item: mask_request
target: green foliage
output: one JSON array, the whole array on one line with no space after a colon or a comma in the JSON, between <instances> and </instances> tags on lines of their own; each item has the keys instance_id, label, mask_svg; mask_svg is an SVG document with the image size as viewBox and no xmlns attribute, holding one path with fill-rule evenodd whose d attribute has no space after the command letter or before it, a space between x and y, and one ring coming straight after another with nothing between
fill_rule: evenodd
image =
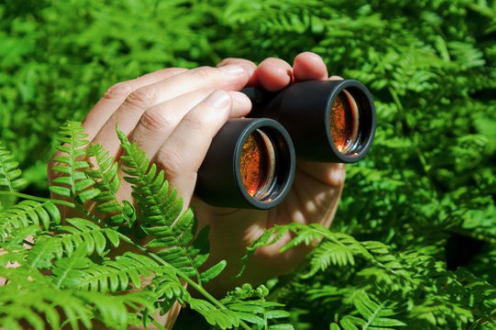
<instances>
[{"instance_id":1,"label":"green foliage","mask_svg":"<svg viewBox=\"0 0 496 330\"><path fill-rule=\"evenodd\" d=\"M386 307L386 302L378 303L369 298L366 293L362 291L358 291L353 298L353 302L356 309L362 318L349 315L345 316L340 322L341 327L345 330L370 329L368 330L387 329L394 329L398 327L406 326L406 324L400 321L391 318L395 313L391 307ZM335 323L331 323L330 328L332 330L338 330L341 328Z\"/></svg>"},{"instance_id":2,"label":"green foliage","mask_svg":"<svg viewBox=\"0 0 496 330\"><path fill-rule=\"evenodd\" d=\"M22 188L26 184L26 180L22 178L22 171L18 167L19 163L14 161L14 156L0 143L0 186L7 187L11 191Z\"/></svg>"},{"instance_id":3,"label":"green foliage","mask_svg":"<svg viewBox=\"0 0 496 330\"><path fill-rule=\"evenodd\" d=\"M56 165L52 167L54 172L60 173L52 182L58 184L50 187L51 192L64 197L75 199L82 204L88 200L96 197L100 193L99 189L93 188L95 181L89 177L83 170L89 168L89 164L85 159L87 153L85 147L89 141L84 139L88 136L83 131L81 124L73 121L68 121L61 131L58 140L62 145L57 146L57 151L64 153L53 158Z\"/></svg>"},{"instance_id":4,"label":"green foliage","mask_svg":"<svg viewBox=\"0 0 496 330\"><path fill-rule=\"evenodd\" d=\"M12 233L13 230L33 225L43 225L44 229L48 231L52 224L60 224L61 216L59 211L55 205L49 201L42 203L30 200L25 200L7 209L1 211L2 222L0 226L0 236L3 237Z\"/></svg>"},{"instance_id":5,"label":"green foliage","mask_svg":"<svg viewBox=\"0 0 496 330\"><path fill-rule=\"evenodd\" d=\"M25 199L0 213L0 226L2 233L0 264L0 278L6 282L0 288L0 328L21 329L25 324L37 329L51 328L60 329L67 325L74 329L89 328L102 323L106 328L124 329L133 324L142 323L145 327L150 323L161 326L153 317L157 308L163 315L177 302L198 312L209 323L224 329L236 327L249 328L235 311L207 293L202 285L218 276L226 266L225 260L204 271L198 270L208 258L208 227L195 237L197 225L191 210L182 211L182 200L164 179L163 171L156 173L156 165L150 164L143 151L133 144L119 131L124 152L122 159L136 202L134 206L129 203L130 212L118 202L115 166L101 146L88 146L80 123L67 122L58 140L61 144L53 171L63 174L52 181L62 185L50 187L61 199L48 199L43 203L35 201L41 198L10 190L9 194ZM143 232L152 238L144 247L119 231L124 227L116 226L115 219L126 219L118 224L125 224L135 232ZM56 203L83 213L85 218L65 218L63 225ZM96 202L98 211L110 210L113 215L99 217L81 206L87 202ZM181 281L186 282L207 299L192 298ZM125 252L118 249L124 242L143 253ZM94 169L84 158L95 155L98 169ZM151 279L151 285L142 285L146 278ZM234 305L238 300L230 298L229 302ZM127 221L136 218L140 221Z\"/></svg>"},{"instance_id":6,"label":"green foliage","mask_svg":"<svg viewBox=\"0 0 496 330\"><path fill-rule=\"evenodd\" d=\"M125 166L124 171L127 175L124 180L132 184L133 191L132 195L135 199L139 210L137 218L142 223L141 227L151 240L147 246L153 249L160 249L157 255L189 277L195 276L199 283L207 282L218 275L226 266L226 262L221 260L218 264L201 273L199 269L208 258L209 245L208 240L208 227L204 227L194 240L197 229L197 221L190 209L181 214L183 207L182 197L178 197L176 188L169 190L169 184L164 178L164 171L157 172L157 167L155 163L151 165L143 150L139 149L136 143L131 144L123 132L118 131L118 135L125 153L121 158L121 162Z\"/></svg>"},{"instance_id":7,"label":"green foliage","mask_svg":"<svg viewBox=\"0 0 496 330\"><path fill-rule=\"evenodd\" d=\"M132 205L126 199L120 204L116 197L116 194L120 186L120 179L118 175L118 165L110 155L101 145L97 144L88 148L87 156L95 158L96 168L86 171L86 174L96 182L95 187L100 193L92 199L98 202L97 210L103 214L109 214L105 220L109 225L120 225L125 224L128 226L132 226L135 219L135 214Z\"/></svg>"},{"instance_id":8,"label":"green foliage","mask_svg":"<svg viewBox=\"0 0 496 330\"><path fill-rule=\"evenodd\" d=\"M46 318L55 329L62 314L73 315L71 326L85 327L91 322L100 322L118 328L127 323L148 322L153 306L165 313L175 301L194 306L199 313L182 312L188 323L194 314L221 328L244 323L256 328L266 328L260 302L286 305L290 319L266 325L275 327L290 323L297 329L345 328L348 321L362 329L374 310L390 323L369 323L370 327L421 329L494 329L496 270L496 100L496 4L494 0L400 0L316 1L214 0L188 1L132 0L118 1L71 0L7 1L0 3L0 176L1 200L0 220L1 248L11 252L0 256L2 266L17 261L19 268L0 268L1 276L9 279L9 284L0 289L0 324L14 327L23 318L34 326ZM87 147L81 127L74 123L65 124L59 144L53 134L67 119L80 120L110 85L165 67L211 65L226 57L243 57L258 61L273 55L291 62L296 54L307 49L321 54L331 73L363 81L372 91L378 111L378 128L372 152L359 164L347 166L347 182L332 231L316 226L291 225L271 229L248 250L249 254L289 231L295 237L285 250L300 244L319 244L295 273L270 281L271 295L239 297L236 303L222 299L230 313L215 303L194 300L180 283L186 279L201 285L224 269L223 262L205 272L197 268L209 256L205 230L195 241L196 221L189 211L182 213L182 201L131 144L135 163L127 168L139 203L120 202L115 195L120 183L113 160L100 146ZM160 257L169 267L147 254L118 254L126 230L148 232L155 241L149 252L166 250ZM59 179L51 189L65 197L61 200L20 197L22 193L47 197L46 164L56 145L61 152ZM83 203L96 203L98 214L62 220L54 205L72 207L79 209ZM85 265L73 265L58 289L53 283L54 271L80 252ZM127 301L122 293L140 284L147 303ZM123 317L122 306L136 306L135 311L118 320L109 316L113 305ZM144 287L138 277L154 275L152 283ZM31 235L36 237L32 248L25 242ZM25 301L13 295L25 289ZM178 257L188 262L174 265Z\"/></svg>"},{"instance_id":9,"label":"green foliage","mask_svg":"<svg viewBox=\"0 0 496 330\"><path fill-rule=\"evenodd\" d=\"M237 315L240 319L253 324L253 329L257 329L290 330L294 329L292 325L280 322L276 324L272 324L274 320L285 319L289 317L289 313L283 309L284 305L282 304L265 300L270 291L266 287L262 285L255 289L249 284L245 284L241 287L237 287L234 291L228 293L226 297L222 301L225 305Z\"/></svg>"}]
</instances>

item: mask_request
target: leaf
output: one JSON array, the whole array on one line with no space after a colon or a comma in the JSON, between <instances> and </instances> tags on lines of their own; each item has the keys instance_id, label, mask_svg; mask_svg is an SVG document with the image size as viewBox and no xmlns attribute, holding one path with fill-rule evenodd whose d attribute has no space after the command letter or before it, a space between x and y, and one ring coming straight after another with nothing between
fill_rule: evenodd
<instances>
[{"instance_id":1,"label":"leaf","mask_svg":"<svg viewBox=\"0 0 496 330\"><path fill-rule=\"evenodd\" d=\"M200 274L201 282L206 283L210 281L216 277L224 270L227 265L227 261L223 260L218 263Z\"/></svg>"},{"instance_id":2,"label":"leaf","mask_svg":"<svg viewBox=\"0 0 496 330\"><path fill-rule=\"evenodd\" d=\"M5 235L9 235L14 229L24 228L33 225L42 226L45 230L49 230L61 222L61 216L59 210L52 202L44 202L42 203L29 200L25 200L5 210L0 211L0 237L5 237Z\"/></svg>"},{"instance_id":3,"label":"leaf","mask_svg":"<svg viewBox=\"0 0 496 330\"><path fill-rule=\"evenodd\" d=\"M201 284L201 277L199 267L207 260L209 247L208 236L208 227L204 228L194 240L197 227L197 222L191 209L188 209L181 214L183 206L182 198L177 196L177 189L170 189L168 182L164 178L164 173L161 169L157 174L157 168L155 164L151 164L143 151L135 143L131 144L123 132L117 131L124 153L120 158L124 166L123 171L128 175L123 178L132 185L132 194L136 201L137 209L137 217L141 223L141 228L151 238L147 246L156 251L157 255L173 267L187 276L196 278ZM211 275L215 275L214 271L207 278ZM221 269L216 267L215 271Z\"/></svg>"},{"instance_id":4,"label":"leaf","mask_svg":"<svg viewBox=\"0 0 496 330\"><path fill-rule=\"evenodd\" d=\"M0 141L0 187L3 186L8 188L12 192L16 190L20 190L27 185L27 181L22 177L22 171L18 168L19 164L18 162L14 161L14 157L3 145Z\"/></svg>"},{"instance_id":5,"label":"leaf","mask_svg":"<svg viewBox=\"0 0 496 330\"><path fill-rule=\"evenodd\" d=\"M87 152L85 148L88 143L87 137L81 123L72 121L67 121L60 131L57 140L62 145L57 148L62 155L55 157L53 161L57 162L52 168L53 172L58 172L59 176L52 181L58 185L50 186L50 191L58 195L75 200L83 205L87 200L94 198L100 194L100 190L93 188L95 182L84 173L85 169L89 168L89 163L83 160L86 156Z\"/></svg>"}]
</instances>

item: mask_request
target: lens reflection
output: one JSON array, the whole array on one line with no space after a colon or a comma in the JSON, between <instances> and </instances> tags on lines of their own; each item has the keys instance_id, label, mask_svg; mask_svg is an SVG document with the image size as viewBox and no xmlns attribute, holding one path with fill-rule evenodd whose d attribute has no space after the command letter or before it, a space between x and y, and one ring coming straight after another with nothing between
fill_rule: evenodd
<instances>
[{"instance_id":1,"label":"lens reflection","mask_svg":"<svg viewBox=\"0 0 496 330\"><path fill-rule=\"evenodd\" d=\"M276 161L275 150L271 140L263 131L257 129L256 131L249 135L242 147L240 163L240 170L243 184L249 195L259 200L263 199L270 191L270 189L273 185L275 174L275 163Z\"/></svg>"},{"instance_id":2,"label":"lens reflection","mask_svg":"<svg viewBox=\"0 0 496 330\"><path fill-rule=\"evenodd\" d=\"M357 103L349 92L344 89L336 98L332 106L330 125L333 142L337 150L342 153L353 155L354 150L357 145L359 126L359 113Z\"/></svg>"}]
</instances>

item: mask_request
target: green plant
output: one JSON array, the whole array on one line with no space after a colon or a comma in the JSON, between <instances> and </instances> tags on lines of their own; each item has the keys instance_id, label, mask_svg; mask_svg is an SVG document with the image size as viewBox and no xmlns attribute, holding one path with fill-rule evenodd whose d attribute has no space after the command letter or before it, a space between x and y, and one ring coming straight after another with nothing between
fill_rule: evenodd
<instances>
[{"instance_id":1,"label":"green plant","mask_svg":"<svg viewBox=\"0 0 496 330\"><path fill-rule=\"evenodd\" d=\"M84 180L93 179L93 193L102 214L107 214L100 224L91 218L60 225L54 203L75 208L87 197L84 182L74 189L75 201L47 199L46 163L57 143L52 133L67 119L80 120L109 85L166 66L215 65L221 58L237 56L259 61L270 55L290 60L302 50L315 51L323 57L331 73L360 80L371 88L378 110L378 129L374 146L364 162L347 167L347 183L332 230L293 226L276 229L292 231L301 242L313 244L323 236L322 242L295 273L267 282L271 294L247 294L245 299L260 305L248 315L260 322L264 302L284 304L296 329L321 329L358 326L386 327L416 329L492 329L494 316L494 286L496 282L496 103L493 96L496 89L496 3L492 0L403 0L313 1L217 0L185 1L136 0L116 1L73 0L7 1L0 3L0 138L3 145L15 153L9 156L1 149L2 177L0 230L8 237L2 247L11 251L22 251L1 256L3 265L14 255L25 263L31 252L23 249L22 240L32 234L41 239L34 244L44 246L43 239L66 235L62 260L77 251L73 246L85 237L91 237L89 263L76 266L92 274L78 287L58 289L84 306L74 319L106 314L102 304L87 303L86 289L110 290L104 296L121 297L108 288L126 289L129 283L139 284L137 275L148 267L136 259L141 268L135 272L127 268L133 255L112 256L105 254L117 241L114 228L138 227L138 211L130 203L119 204L113 196L116 189L115 169L103 150L93 146L86 151L98 166L86 169ZM200 314L186 307L181 313L176 328L209 327ZM123 300L115 304L130 311L129 303L140 308L127 319L131 322L155 299L145 298L138 303ZM151 286L165 286L159 297L176 297L174 282L163 281ZM380 318L398 321L381 325L372 322L368 311L387 313ZM40 260L35 268L54 267L55 252ZM0 269L15 281L26 279L20 269ZM41 297L49 293L41 285L48 278L39 276L34 282ZM25 304L19 299L16 306L36 306L34 296ZM15 171L14 158L25 171L22 177ZM37 308L49 310L49 301ZM112 282L103 280L111 273ZM205 311L201 303L194 306Z\"/></svg>"},{"instance_id":2,"label":"green plant","mask_svg":"<svg viewBox=\"0 0 496 330\"><path fill-rule=\"evenodd\" d=\"M229 295L226 304L210 295L201 285L217 276L225 266L225 260L206 270L199 270L208 257L208 227L195 237L197 226L192 211L188 210L181 215L182 200L164 179L163 171L158 171L155 164L150 165L143 151L118 132L125 153L121 158L127 175L125 179L132 184L136 208L127 203L120 204L114 195L120 183L107 154L99 145L89 147L80 123L68 122L61 131L58 140L61 144L58 148L61 154L54 158L54 171L59 173L50 189L63 199L47 199L42 201L36 197L17 193L15 189L21 182L20 171L3 148L0 166L2 177L1 184L9 189L8 193L17 195L25 200L1 212L0 219L3 240L0 245L4 253L0 259L2 266L0 274L8 282L0 288L0 325L6 329L17 329L26 323L37 329L45 329L45 321L50 328L58 329L69 323L73 329L79 326L90 328L98 321L111 328L125 328L130 324L151 322L161 327L150 315L157 307L164 314L176 301L197 311L210 323L223 329L237 327L249 329L247 322L262 326L275 313L268 309L275 306L264 304L265 290L258 290L254 300L244 301L254 297L253 293L236 296L237 292ZM90 199L100 202L99 210L111 213L110 218L102 219L84 209L83 204ZM84 214L86 218L66 218L62 226L60 213L55 204L77 209ZM127 227L133 232L141 231L151 239L145 248L121 232ZM113 251L123 243L133 245L141 253ZM193 298L180 281L186 282L206 299ZM153 277L152 284L142 288L142 277ZM87 156L96 157L95 170L87 160ZM121 221L116 224L116 219L135 219L137 221ZM133 289L143 289L137 292L126 292Z\"/></svg>"}]
</instances>

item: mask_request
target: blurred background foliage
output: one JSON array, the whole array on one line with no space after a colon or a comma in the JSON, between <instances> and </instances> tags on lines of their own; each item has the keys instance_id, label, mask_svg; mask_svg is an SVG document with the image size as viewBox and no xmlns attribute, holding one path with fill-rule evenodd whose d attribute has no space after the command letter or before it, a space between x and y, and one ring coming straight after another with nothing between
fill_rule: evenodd
<instances>
[{"instance_id":1,"label":"blurred background foliage","mask_svg":"<svg viewBox=\"0 0 496 330\"><path fill-rule=\"evenodd\" d=\"M496 2L492 0L327 0L318 1L234 0L120 0L0 0L0 138L14 152L29 182L25 190L40 195L46 194L46 163L53 149L55 133L65 119L80 120L110 85L165 67L214 65L226 57L243 57L258 62L267 57L279 57L290 62L300 51L314 51L324 58L330 73L359 80L369 86L376 100L379 122L375 143L368 157L360 164L349 166L345 192L333 228L352 235L358 239L381 241L400 251L414 250L430 256L452 270L463 267L492 284L496 284L496 95ZM292 295L286 292L305 292L312 283L286 280L285 287L291 289L275 298L287 303L300 328L320 328L320 321L329 323L347 299L329 298L329 308L314 308L311 319L305 309L313 303L309 294ZM336 288L356 285L346 273L328 271L321 276L319 286L331 283ZM452 329L460 326L455 317L439 320L439 314L464 314L452 306L448 310L432 312L434 320L421 316L432 324ZM373 294L381 299L380 290Z\"/></svg>"}]
</instances>

